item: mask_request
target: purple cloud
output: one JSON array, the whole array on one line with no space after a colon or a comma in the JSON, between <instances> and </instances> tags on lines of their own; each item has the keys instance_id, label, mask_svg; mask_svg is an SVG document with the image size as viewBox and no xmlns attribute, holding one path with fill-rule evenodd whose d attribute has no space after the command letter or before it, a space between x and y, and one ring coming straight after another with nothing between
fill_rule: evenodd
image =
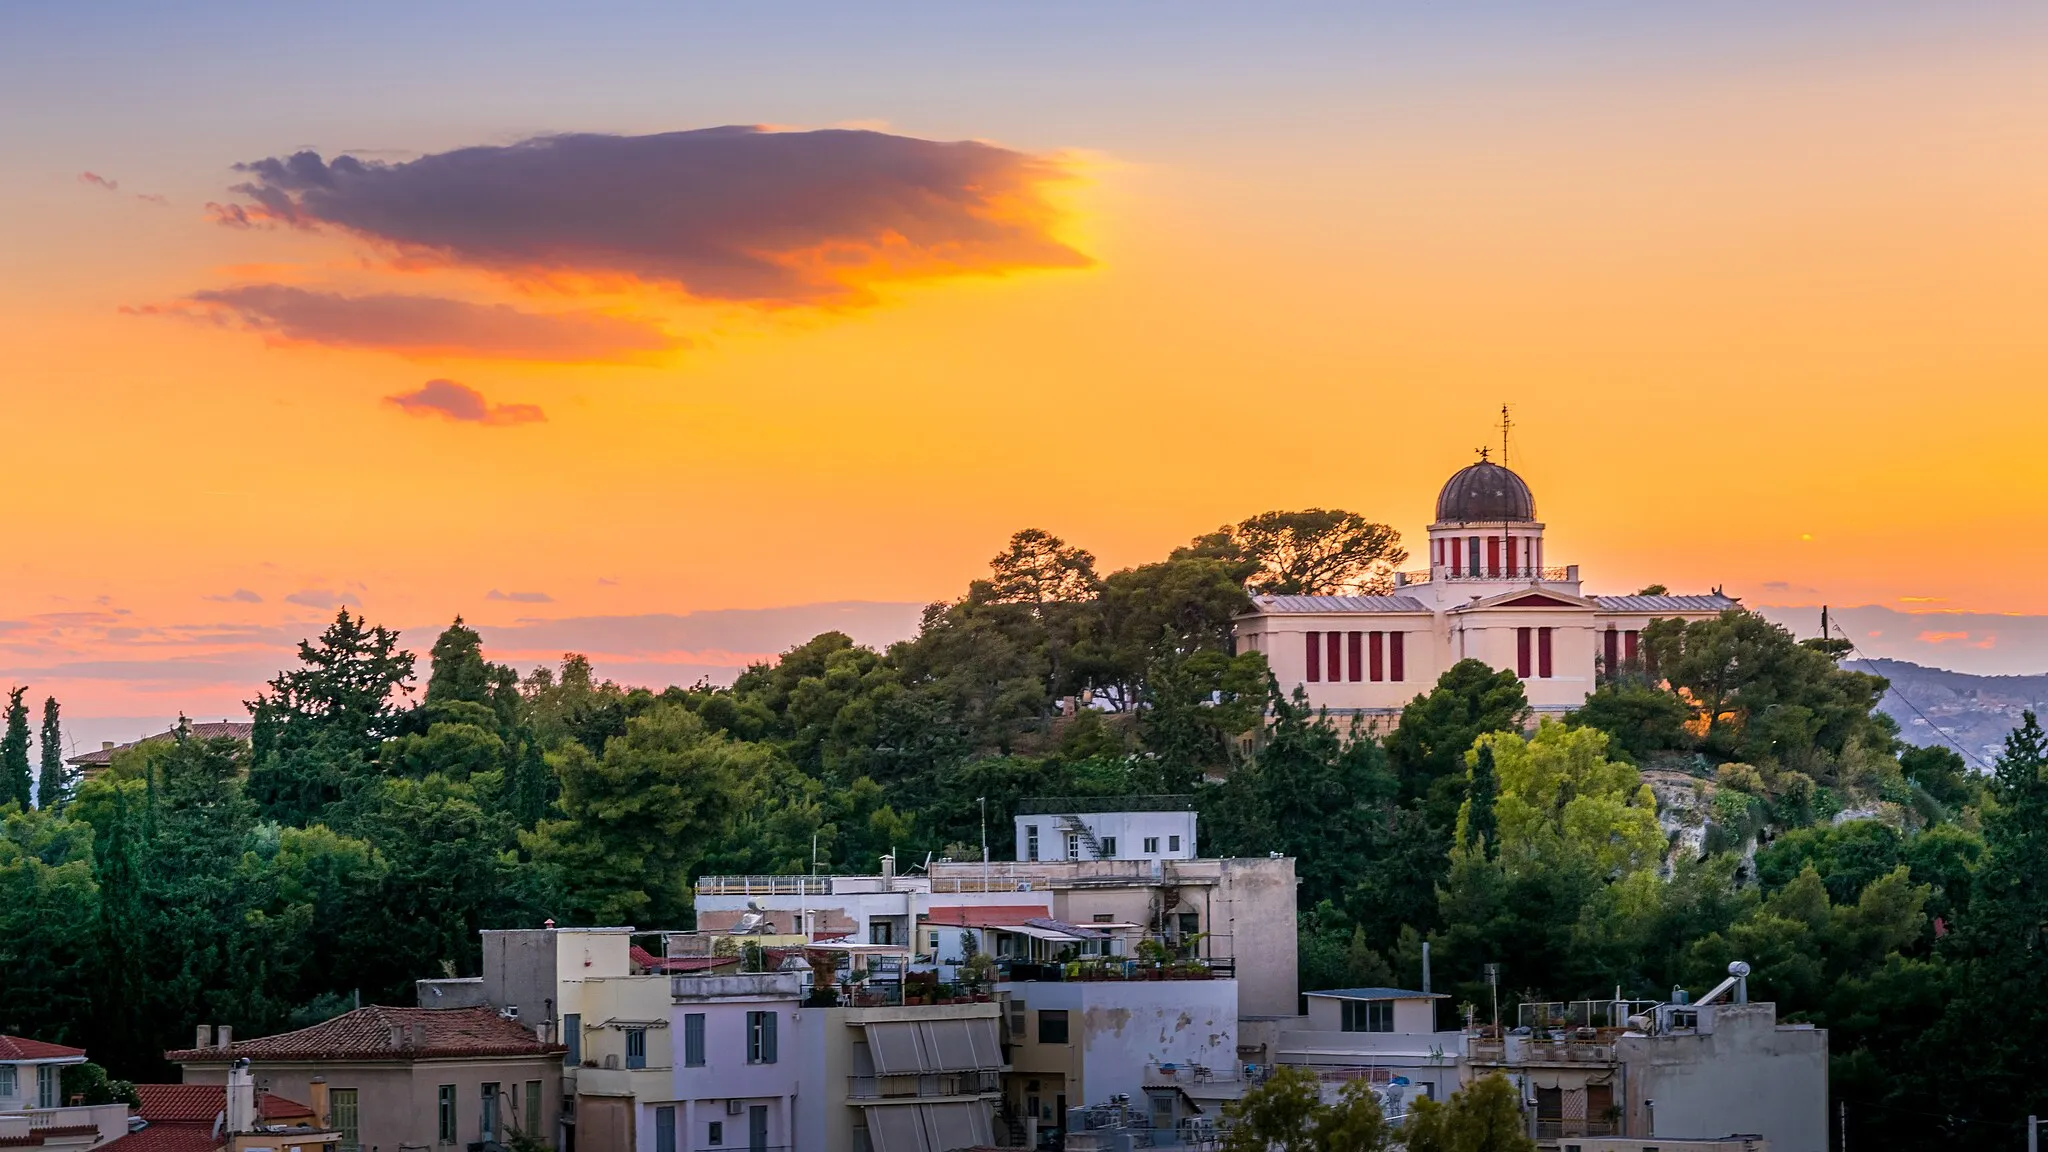
<instances>
[{"instance_id":1,"label":"purple cloud","mask_svg":"<svg viewBox=\"0 0 2048 1152\"><path fill-rule=\"evenodd\" d=\"M350 602L350 598L343 593L328 589L315 588L296 591L285 596L284 600L289 603L319 609L333 609Z\"/></svg>"},{"instance_id":2,"label":"purple cloud","mask_svg":"<svg viewBox=\"0 0 2048 1152\"><path fill-rule=\"evenodd\" d=\"M332 227L427 258L524 279L570 274L665 287L700 298L775 305L860 303L874 283L1022 269L1087 267L1089 258L1049 235L1058 214L1042 195L1046 185L1068 175L1056 161L977 142L938 142L868 131L773 132L754 127L731 126L639 136L576 134L538 137L507 146L476 146L393 163L340 155L329 161L311 150L237 166L252 178L234 188L247 202L212 206L220 222L239 226L275 222L303 228Z\"/></svg>"},{"instance_id":3,"label":"purple cloud","mask_svg":"<svg viewBox=\"0 0 2048 1152\"><path fill-rule=\"evenodd\" d=\"M118 191L119 187L118 181L106 178L90 171L80 172L77 178L79 183L87 186L96 187L108 191Z\"/></svg>"},{"instance_id":4,"label":"purple cloud","mask_svg":"<svg viewBox=\"0 0 2048 1152\"><path fill-rule=\"evenodd\" d=\"M437 415L448 420L502 426L546 421L545 413L537 405L493 403L477 390L452 380L436 379L428 381L415 391L386 397L387 401L409 414L421 416Z\"/></svg>"},{"instance_id":5,"label":"purple cloud","mask_svg":"<svg viewBox=\"0 0 2048 1152\"><path fill-rule=\"evenodd\" d=\"M263 603L263 597L254 591L243 588L237 588L231 593L208 595L203 598L209 601L220 602L255 603Z\"/></svg>"},{"instance_id":6,"label":"purple cloud","mask_svg":"<svg viewBox=\"0 0 2048 1152\"><path fill-rule=\"evenodd\" d=\"M176 305L127 307L129 314L197 316L255 331L276 342L388 351L411 357L497 358L565 363L632 360L685 345L651 322L588 311L539 313L442 297L385 293L355 296L278 284L253 284L198 292Z\"/></svg>"},{"instance_id":7,"label":"purple cloud","mask_svg":"<svg viewBox=\"0 0 2048 1152\"><path fill-rule=\"evenodd\" d=\"M554 598L545 592L533 591L523 591L503 592L494 588L487 593L486 599L493 601L505 601L523 603L552 603Z\"/></svg>"}]
</instances>

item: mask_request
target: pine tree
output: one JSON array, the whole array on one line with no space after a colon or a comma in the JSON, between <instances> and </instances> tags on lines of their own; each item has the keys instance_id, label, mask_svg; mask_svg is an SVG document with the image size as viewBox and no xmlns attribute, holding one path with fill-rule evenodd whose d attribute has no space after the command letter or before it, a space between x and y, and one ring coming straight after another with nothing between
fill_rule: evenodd
<instances>
[{"instance_id":1,"label":"pine tree","mask_svg":"<svg viewBox=\"0 0 2048 1152\"><path fill-rule=\"evenodd\" d=\"M39 738L40 758L40 774L38 785L37 806L47 812L61 806L69 797L71 783L69 771L64 763L59 716L59 704L53 695L45 700Z\"/></svg>"},{"instance_id":2,"label":"pine tree","mask_svg":"<svg viewBox=\"0 0 2048 1152\"><path fill-rule=\"evenodd\" d=\"M425 702L430 705L461 701L488 705L492 686L491 667L482 657L481 636L458 616L449 627L440 634L430 652L431 672L425 695Z\"/></svg>"},{"instance_id":3,"label":"pine tree","mask_svg":"<svg viewBox=\"0 0 2048 1152\"><path fill-rule=\"evenodd\" d=\"M4 785L4 792L0 792L0 802L15 801L25 810L31 806L34 792L34 781L30 766L28 751L30 739L27 711L23 701L27 686L11 689L5 712L4 737L0 737L0 785Z\"/></svg>"},{"instance_id":4,"label":"pine tree","mask_svg":"<svg viewBox=\"0 0 2048 1152\"><path fill-rule=\"evenodd\" d=\"M1497 840L1497 824L1495 809L1498 785L1491 743L1481 743L1477 749L1468 784L1467 808L1462 843L1468 849L1476 850L1481 858L1492 858Z\"/></svg>"}]
</instances>

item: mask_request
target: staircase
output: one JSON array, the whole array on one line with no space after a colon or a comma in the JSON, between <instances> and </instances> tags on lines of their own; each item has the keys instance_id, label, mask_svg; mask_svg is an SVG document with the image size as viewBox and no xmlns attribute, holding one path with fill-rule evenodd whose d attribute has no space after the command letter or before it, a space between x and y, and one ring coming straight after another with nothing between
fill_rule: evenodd
<instances>
[{"instance_id":1,"label":"staircase","mask_svg":"<svg viewBox=\"0 0 2048 1152\"><path fill-rule=\"evenodd\" d=\"M1002 1124L1007 1135L1007 1147L1023 1147L1026 1141L1026 1130L1022 1121L1017 1115L1006 1097L999 1097L996 1103L996 1118Z\"/></svg>"},{"instance_id":2,"label":"staircase","mask_svg":"<svg viewBox=\"0 0 2048 1152\"><path fill-rule=\"evenodd\" d=\"M1076 837L1087 849L1087 858L1102 859L1102 846L1092 829L1075 815L1059 815L1056 822L1062 832Z\"/></svg>"}]
</instances>

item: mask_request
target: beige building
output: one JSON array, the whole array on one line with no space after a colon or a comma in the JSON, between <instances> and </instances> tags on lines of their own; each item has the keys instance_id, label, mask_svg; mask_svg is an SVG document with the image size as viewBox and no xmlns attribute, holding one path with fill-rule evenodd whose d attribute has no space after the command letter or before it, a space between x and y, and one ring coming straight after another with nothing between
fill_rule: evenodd
<instances>
[{"instance_id":1,"label":"beige building","mask_svg":"<svg viewBox=\"0 0 2048 1152\"><path fill-rule=\"evenodd\" d=\"M799 1014L798 1034L804 1098L796 1126L796 1147L804 1152L938 1152L994 1144L995 1106L1000 1097L1004 1058L999 1029L999 1005L992 1003L863 1007L805 1007Z\"/></svg>"},{"instance_id":2,"label":"beige building","mask_svg":"<svg viewBox=\"0 0 2048 1152\"><path fill-rule=\"evenodd\" d=\"M378 1006L361 1008L302 1030L242 1041L202 1028L195 1048L166 1052L165 1059L181 1065L186 1084L227 1084L235 1062L245 1059L261 1090L312 1101L324 1094L337 1151L464 1148L475 1143L506 1142L515 1131L528 1133L550 1147L557 1146L562 1049L488 1007L429 1009Z\"/></svg>"},{"instance_id":3,"label":"beige building","mask_svg":"<svg viewBox=\"0 0 2048 1152\"><path fill-rule=\"evenodd\" d=\"M1654 618L1708 619L1739 604L1726 595L1592 595L1583 591L1578 566L1550 564L1533 496L1524 480L1505 467L1483 460L1454 473L1439 495L1435 520L1428 526L1428 568L1397 575L1391 594L1372 596L1259 596L1235 626L1238 650L1262 652L1283 690L1303 689L1312 705L1342 715L1390 718L1459 660L1474 659L1518 674L1537 713L1561 713L1580 706L1600 677L1642 664L1639 635Z\"/></svg>"},{"instance_id":4,"label":"beige building","mask_svg":"<svg viewBox=\"0 0 2048 1152\"><path fill-rule=\"evenodd\" d=\"M17 1036L0 1035L0 1148L26 1147L55 1152L93 1148L123 1137L127 1130L128 1109L122 1104L75 1106L62 1093L62 1074L65 1068L86 1063L86 1050Z\"/></svg>"}]
</instances>

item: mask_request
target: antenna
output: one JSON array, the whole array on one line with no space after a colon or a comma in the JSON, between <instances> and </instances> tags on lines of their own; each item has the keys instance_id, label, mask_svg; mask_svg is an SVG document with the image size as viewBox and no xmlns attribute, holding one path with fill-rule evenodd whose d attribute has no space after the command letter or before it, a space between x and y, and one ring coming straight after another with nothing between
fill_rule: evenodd
<instances>
[{"instance_id":1,"label":"antenna","mask_svg":"<svg viewBox=\"0 0 2048 1152\"><path fill-rule=\"evenodd\" d=\"M1501 446L1502 458L1501 462L1504 467L1509 464L1509 436L1513 423L1510 417L1509 406L1504 403L1501 408Z\"/></svg>"}]
</instances>

